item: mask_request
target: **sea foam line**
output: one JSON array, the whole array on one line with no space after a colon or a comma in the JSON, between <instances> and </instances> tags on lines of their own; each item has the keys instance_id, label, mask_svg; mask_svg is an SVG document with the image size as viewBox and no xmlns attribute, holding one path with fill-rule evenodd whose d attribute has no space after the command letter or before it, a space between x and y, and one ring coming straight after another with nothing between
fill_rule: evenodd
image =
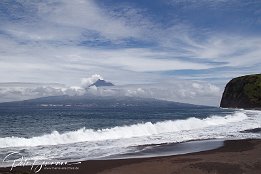
<instances>
[{"instance_id":1,"label":"sea foam line","mask_svg":"<svg viewBox=\"0 0 261 174\"><path fill-rule=\"evenodd\" d=\"M155 135L163 133L184 131L185 130L192 130L204 128L208 127L213 126L225 125L229 123L243 121L249 117L243 112L237 111L231 115L221 116L213 116L202 119L191 117L187 119L183 120L171 120L160 122L153 123L149 122L137 124L126 126L118 126L111 128L102 129L98 130L82 128L78 130L61 133L54 131L52 133L34 137L30 138L18 137L10 137L0 138L0 148L13 147L22 147L54 145L63 144L67 144L80 142L101 141L117 139L123 139L137 137L141 137Z\"/></svg>"}]
</instances>

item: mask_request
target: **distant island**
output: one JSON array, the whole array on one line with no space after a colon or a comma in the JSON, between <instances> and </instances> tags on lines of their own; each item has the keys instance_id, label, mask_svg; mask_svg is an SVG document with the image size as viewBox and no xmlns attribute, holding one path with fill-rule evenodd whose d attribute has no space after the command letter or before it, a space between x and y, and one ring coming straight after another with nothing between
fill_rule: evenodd
<instances>
[{"instance_id":1,"label":"distant island","mask_svg":"<svg viewBox=\"0 0 261 174\"><path fill-rule=\"evenodd\" d=\"M235 78L230 81L227 84L223 93L222 99L221 100L220 107L227 108L233 108L254 109L261 109L261 74L255 74L251 75L248 75Z\"/></svg>"},{"instance_id":2,"label":"distant island","mask_svg":"<svg viewBox=\"0 0 261 174\"><path fill-rule=\"evenodd\" d=\"M203 106L169 101L160 100L151 98L129 97L125 96L93 96L89 95L75 96L61 95L63 96L52 96L39 98L19 101L0 103L0 108L3 107L17 106L24 107L61 107L77 107L84 108L82 107L89 108L123 108L128 107L128 108L132 107L136 108L140 107L141 108L169 108L199 108Z\"/></svg>"}]
</instances>

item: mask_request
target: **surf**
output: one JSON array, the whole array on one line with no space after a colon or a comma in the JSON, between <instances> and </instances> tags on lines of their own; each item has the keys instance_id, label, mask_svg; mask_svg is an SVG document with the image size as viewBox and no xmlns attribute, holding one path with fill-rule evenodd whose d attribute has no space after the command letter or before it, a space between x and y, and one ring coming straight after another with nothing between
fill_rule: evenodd
<instances>
[{"instance_id":1,"label":"surf","mask_svg":"<svg viewBox=\"0 0 261 174\"><path fill-rule=\"evenodd\" d=\"M138 137L147 137L155 135L166 133L195 130L209 127L214 126L225 125L230 123L239 122L244 120L248 118L248 117L244 111L237 111L232 114L227 115L223 116L214 115L203 119L192 117L182 120L183 119L175 120L168 120L154 123L148 122L136 124L125 126L118 126L110 128L102 129L87 129L84 127L78 130L61 133L54 131L51 133L29 138L21 137L14 137L16 136L0 138L0 148L15 147L22 147L45 146L53 145L68 144L82 142L88 142L101 141L121 139L126 139Z\"/></svg>"}]
</instances>

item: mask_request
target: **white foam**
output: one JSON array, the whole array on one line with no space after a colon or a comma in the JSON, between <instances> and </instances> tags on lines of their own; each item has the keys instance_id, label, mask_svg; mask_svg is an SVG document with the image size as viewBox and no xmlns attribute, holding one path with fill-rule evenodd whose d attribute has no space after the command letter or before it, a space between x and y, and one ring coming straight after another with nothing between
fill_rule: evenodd
<instances>
[{"instance_id":1,"label":"white foam","mask_svg":"<svg viewBox=\"0 0 261 174\"><path fill-rule=\"evenodd\" d=\"M225 116L212 116L204 119L200 119L193 117L189 118L185 120L180 120L168 121L153 123L149 122L125 126L96 130L83 128L78 130L62 133L55 131L50 134L29 138L19 137L10 137L0 138L0 148L15 147L23 147L57 145L64 144L68 144L81 142L85 142L104 141L120 139L126 139L138 137L147 137L154 136L166 133L174 133L184 131L188 131L229 124L229 123L240 122L248 118L244 111L238 111L233 114Z\"/></svg>"}]
</instances>

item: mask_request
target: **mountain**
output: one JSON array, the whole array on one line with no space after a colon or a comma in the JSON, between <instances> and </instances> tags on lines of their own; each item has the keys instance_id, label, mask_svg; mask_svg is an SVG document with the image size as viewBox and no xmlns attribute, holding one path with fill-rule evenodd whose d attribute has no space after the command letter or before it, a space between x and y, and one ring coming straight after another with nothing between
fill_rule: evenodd
<instances>
[{"instance_id":1,"label":"mountain","mask_svg":"<svg viewBox=\"0 0 261 174\"><path fill-rule=\"evenodd\" d=\"M98 108L112 108L135 107L139 107L146 108L144 107L162 108L169 107L176 108L201 107L197 105L195 105L182 103L167 101L160 100L149 98L127 97L115 97L85 96L87 95L79 96L72 96L65 95L61 96L56 96L46 97L28 100L12 102L2 103L0 103L0 107L11 107L13 106L30 107L73 107L78 108L76 107Z\"/></svg>"},{"instance_id":2,"label":"mountain","mask_svg":"<svg viewBox=\"0 0 261 174\"><path fill-rule=\"evenodd\" d=\"M98 79L95 83L91 84L90 86L102 87L103 86L113 86L115 85L110 82L105 81L105 80Z\"/></svg>"},{"instance_id":3,"label":"mountain","mask_svg":"<svg viewBox=\"0 0 261 174\"><path fill-rule=\"evenodd\" d=\"M220 107L229 108L234 108L255 109L261 109L261 74L255 74L253 75L248 75L235 78L230 81L229 82L226 86L221 100Z\"/></svg>"}]
</instances>

